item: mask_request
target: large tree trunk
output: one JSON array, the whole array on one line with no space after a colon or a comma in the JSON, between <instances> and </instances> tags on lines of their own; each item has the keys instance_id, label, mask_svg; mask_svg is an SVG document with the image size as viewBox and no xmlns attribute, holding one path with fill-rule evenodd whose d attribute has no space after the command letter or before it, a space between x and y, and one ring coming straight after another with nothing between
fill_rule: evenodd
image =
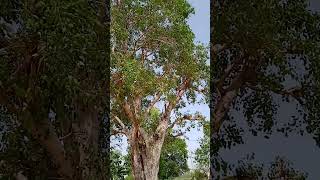
<instances>
[{"instance_id":1,"label":"large tree trunk","mask_svg":"<svg viewBox=\"0 0 320 180\"><path fill-rule=\"evenodd\" d=\"M72 136L63 140L65 149L67 154L72 158L73 166L73 170L75 174L73 179L80 180L103 180L108 178L104 174L101 168L102 167L102 163L99 152L99 129L100 131L99 123L99 119L98 112L94 109L89 107L85 107L77 111L77 117L76 121L71 124L72 130Z\"/></svg>"},{"instance_id":2,"label":"large tree trunk","mask_svg":"<svg viewBox=\"0 0 320 180\"><path fill-rule=\"evenodd\" d=\"M77 122L72 125L73 130L77 133L75 140L78 144L78 163L75 168L79 169L78 179L85 180L89 179L92 180L102 180L106 179L101 168L101 159L99 156L99 145L98 147L99 139L99 119L97 111L89 107L85 107L85 108L79 111L78 114L79 118L78 118Z\"/></svg>"},{"instance_id":3,"label":"large tree trunk","mask_svg":"<svg viewBox=\"0 0 320 180\"><path fill-rule=\"evenodd\" d=\"M145 139L141 136L139 132L137 133L132 135L129 141L130 141L132 170L133 175L135 180L158 180L159 164L160 157L163 144L165 136L165 133L161 133L157 134L149 139Z\"/></svg>"}]
</instances>

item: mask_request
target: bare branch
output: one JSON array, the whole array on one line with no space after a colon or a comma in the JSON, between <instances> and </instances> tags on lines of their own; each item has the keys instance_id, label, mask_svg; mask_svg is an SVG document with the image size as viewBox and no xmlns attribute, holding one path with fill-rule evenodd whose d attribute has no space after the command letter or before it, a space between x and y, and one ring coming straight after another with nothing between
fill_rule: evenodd
<instances>
[{"instance_id":1,"label":"bare branch","mask_svg":"<svg viewBox=\"0 0 320 180\"><path fill-rule=\"evenodd\" d=\"M187 89L190 85L190 81L191 81L190 79L186 78L184 82L178 87L176 94L176 98L173 102L169 102L168 105L165 105L165 111L162 117L161 118L162 121L168 121L169 119L170 114L172 110L176 105L182 97Z\"/></svg>"},{"instance_id":2,"label":"bare branch","mask_svg":"<svg viewBox=\"0 0 320 180\"><path fill-rule=\"evenodd\" d=\"M72 135L73 132L72 131L70 132L66 135L64 136L59 138L59 140L63 140L71 135Z\"/></svg>"},{"instance_id":3,"label":"bare branch","mask_svg":"<svg viewBox=\"0 0 320 180\"><path fill-rule=\"evenodd\" d=\"M290 96L297 100L302 106L303 104L303 103L301 99L302 96L303 98L304 92L303 94L303 89L299 87L294 87L287 90L283 89L281 90L269 89L267 89L273 92L274 93L285 96ZM264 90L258 87L250 85L251 84L246 84L246 87L250 88L251 90L258 91L264 91Z\"/></svg>"},{"instance_id":4,"label":"bare branch","mask_svg":"<svg viewBox=\"0 0 320 180\"><path fill-rule=\"evenodd\" d=\"M127 133L122 130L116 129L112 129L111 136L115 136L119 134L123 134L123 135L127 136Z\"/></svg>"},{"instance_id":5,"label":"bare branch","mask_svg":"<svg viewBox=\"0 0 320 180\"><path fill-rule=\"evenodd\" d=\"M120 125L122 129L120 130L122 134L129 135L129 131L122 121L121 120L120 118L114 115L113 117L115 117L111 119L113 119L117 122L116 123Z\"/></svg>"},{"instance_id":6,"label":"bare branch","mask_svg":"<svg viewBox=\"0 0 320 180\"><path fill-rule=\"evenodd\" d=\"M129 104L127 103L129 102L124 101L123 106L122 107L127 117L134 123L136 122L136 119L133 113Z\"/></svg>"},{"instance_id":7,"label":"bare branch","mask_svg":"<svg viewBox=\"0 0 320 180\"><path fill-rule=\"evenodd\" d=\"M203 121L204 119L204 117L200 115L193 116L191 115L185 115L182 117L178 118L171 124L169 128L173 128L175 125L179 125L184 121Z\"/></svg>"},{"instance_id":8,"label":"bare branch","mask_svg":"<svg viewBox=\"0 0 320 180\"><path fill-rule=\"evenodd\" d=\"M173 135L174 138L180 137L185 135L186 132L180 132L177 134Z\"/></svg>"}]
</instances>

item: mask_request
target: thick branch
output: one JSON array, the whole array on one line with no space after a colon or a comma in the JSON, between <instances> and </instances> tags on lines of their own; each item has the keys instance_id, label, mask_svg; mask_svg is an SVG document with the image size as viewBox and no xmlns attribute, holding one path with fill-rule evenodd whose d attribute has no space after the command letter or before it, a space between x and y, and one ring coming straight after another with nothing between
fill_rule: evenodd
<instances>
[{"instance_id":1,"label":"thick branch","mask_svg":"<svg viewBox=\"0 0 320 180\"><path fill-rule=\"evenodd\" d=\"M28 178L22 174L22 171L18 172L16 176L16 180L28 180Z\"/></svg>"},{"instance_id":2,"label":"thick branch","mask_svg":"<svg viewBox=\"0 0 320 180\"><path fill-rule=\"evenodd\" d=\"M226 44L221 44L223 45L219 44L215 44L217 45L212 46L212 51L214 54L212 55L218 54L218 53L226 48Z\"/></svg>"},{"instance_id":3,"label":"thick branch","mask_svg":"<svg viewBox=\"0 0 320 180\"><path fill-rule=\"evenodd\" d=\"M124 102L122 107L125 113L125 114L130 120L131 121L134 123L136 122L136 119L133 113L129 104L127 103L129 102L124 101L126 102Z\"/></svg>"},{"instance_id":4,"label":"thick branch","mask_svg":"<svg viewBox=\"0 0 320 180\"><path fill-rule=\"evenodd\" d=\"M48 120L44 120L40 122L35 123L32 119L28 121L32 122L31 126L25 127L28 129L32 132L33 137L37 138L42 146L43 146L52 158L52 159L54 163L57 167L59 174L67 179L72 179L75 173L71 163L67 157L65 156L65 152L63 146L55 132L54 127L50 124Z\"/></svg>"},{"instance_id":5,"label":"thick branch","mask_svg":"<svg viewBox=\"0 0 320 180\"><path fill-rule=\"evenodd\" d=\"M166 105L165 106L165 111L161 119L161 121L168 121L169 119L170 114L172 110L180 100L189 86L190 84L190 79L187 78L178 88L176 94L176 99L174 101L170 102Z\"/></svg>"},{"instance_id":6,"label":"thick branch","mask_svg":"<svg viewBox=\"0 0 320 180\"><path fill-rule=\"evenodd\" d=\"M213 121L213 126L212 133L217 135L223 122L225 116L229 110L232 102L236 96L236 90L232 90L234 91L229 91L224 94L219 100L215 107L214 106L213 116L214 120Z\"/></svg>"},{"instance_id":7,"label":"thick branch","mask_svg":"<svg viewBox=\"0 0 320 180\"><path fill-rule=\"evenodd\" d=\"M140 96L136 96L134 99L133 103L134 109L135 118L138 119L139 117L138 118L140 111L141 113L141 103L142 97Z\"/></svg>"},{"instance_id":8,"label":"thick branch","mask_svg":"<svg viewBox=\"0 0 320 180\"><path fill-rule=\"evenodd\" d=\"M256 75L256 71L255 71L257 67L261 64L262 60L258 61L254 61L248 64L243 64L244 66L242 71L238 72L238 73L232 80L230 84L227 88L223 89L223 93L218 100L217 104L214 108L213 113L214 120L213 121L213 128L212 130L213 134L217 135L224 120L225 115L226 115L230 108L231 104L236 96L239 89L243 87L245 84L245 82L249 81L251 77L250 76ZM244 61L248 56L245 55L239 59L237 63L240 63ZM251 74L251 73L255 73L255 74ZM255 81L257 80L252 80Z\"/></svg>"},{"instance_id":9,"label":"thick branch","mask_svg":"<svg viewBox=\"0 0 320 180\"><path fill-rule=\"evenodd\" d=\"M139 127L139 130L140 134L143 138L146 143L147 146L149 146L149 142L148 144L149 140L149 136L147 132L141 127Z\"/></svg>"},{"instance_id":10,"label":"thick branch","mask_svg":"<svg viewBox=\"0 0 320 180\"><path fill-rule=\"evenodd\" d=\"M165 132L168 127L170 118L170 115L173 109L180 100L189 86L190 86L190 79L186 78L182 84L177 88L176 97L176 99L175 100L170 102L165 105L164 109L165 109L163 114L161 118L158 127L157 125L156 133L157 133L161 134Z\"/></svg>"},{"instance_id":11,"label":"thick branch","mask_svg":"<svg viewBox=\"0 0 320 180\"><path fill-rule=\"evenodd\" d=\"M180 124L184 121L200 121L204 120L204 117L200 115L193 116L191 115L185 115L182 117L178 118L171 124L169 128L173 128L175 125L179 125Z\"/></svg>"},{"instance_id":12,"label":"thick branch","mask_svg":"<svg viewBox=\"0 0 320 180\"><path fill-rule=\"evenodd\" d=\"M266 89L273 92L274 93L285 96L290 96L297 100L302 106L303 104L303 103L301 99L302 96L303 98L304 92L303 94L303 89L299 87L294 87L287 90L283 89L278 90L276 89ZM246 84L246 87L250 88L251 90L258 91L266 91L258 87L250 85L251 84Z\"/></svg>"},{"instance_id":13,"label":"thick branch","mask_svg":"<svg viewBox=\"0 0 320 180\"><path fill-rule=\"evenodd\" d=\"M127 136L127 133L125 131L117 129L112 129L111 135L114 136L119 134L123 134L123 135Z\"/></svg>"},{"instance_id":14,"label":"thick branch","mask_svg":"<svg viewBox=\"0 0 320 180\"><path fill-rule=\"evenodd\" d=\"M122 129L121 128L121 132L124 132L122 133L128 136L129 135L129 131L119 117L115 116L112 117L115 117L111 119L115 120L116 123L120 125Z\"/></svg>"},{"instance_id":15,"label":"thick branch","mask_svg":"<svg viewBox=\"0 0 320 180\"><path fill-rule=\"evenodd\" d=\"M222 88L224 81L225 83L226 78L229 77L229 76L234 69L237 68L240 63L243 62L243 61L245 57L241 57L239 58L235 61L228 65L227 68L226 68L224 73L221 77L217 82L216 84L216 88L220 91L220 94L223 90L223 86Z\"/></svg>"}]
</instances>

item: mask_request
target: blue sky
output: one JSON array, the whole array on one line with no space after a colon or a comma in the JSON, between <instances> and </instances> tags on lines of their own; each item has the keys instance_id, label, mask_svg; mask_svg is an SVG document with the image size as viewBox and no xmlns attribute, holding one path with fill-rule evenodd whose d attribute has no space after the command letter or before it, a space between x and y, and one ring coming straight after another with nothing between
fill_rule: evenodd
<instances>
[{"instance_id":1,"label":"blue sky","mask_svg":"<svg viewBox=\"0 0 320 180\"><path fill-rule=\"evenodd\" d=\"M195 14L190 17L188 21L189 24L191 28L195 35L195 42L199 42L204 44L207 45L209 44L210 36L210 0L188 0L188 1L192 6L195 10ZM194 168L195 167L193 162L192 161L193 153L199 146L199 144L198 139L202 137L203 136L203 132L196 129L192 129L191 131L186 134L186 137L190 138L187 142L189 153L189 157L188 164L190 168ZM194 112L198 111L205 115L208 120L210 120L210 113L209 106L206 104L202 104L198 105L191 105L185 108L186 111Z\"/></svg>"},{"instance_id":2,"label":"blue sky","mask_svg":"<svg viewBox=\"0 0 320 180\"><path fill-rule=\"evenodd\" d=\"M202 43L209 44L210 34L210 0L188 0L188 1L195 9L195 14L190 17L188 22L196 36L196 41L200 41Z\"/></svg>"}]
</instances>

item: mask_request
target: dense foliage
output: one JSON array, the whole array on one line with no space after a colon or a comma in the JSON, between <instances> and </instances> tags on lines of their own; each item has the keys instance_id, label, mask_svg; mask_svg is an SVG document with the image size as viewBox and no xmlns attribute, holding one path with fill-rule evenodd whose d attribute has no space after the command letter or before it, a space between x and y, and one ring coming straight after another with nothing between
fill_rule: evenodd
<instances>
[{"instance_id":1,"label":"dense foliage","mask_svg":"<svg viewBox=\"0 0 320 180\"><path fill-rule=\"evenodd\" d=\"M195 155L195 159L194 159L197 166L197 170L207 175L210 170L210 123L209 121L205 121L203 124L203 131L204 135L199 141L200 147L196 150Z\"/></svg>"},{"instance_id":2,"label":"dense foliage","mask_svg":"<svg viewBox=\"0 0 320 180\"><path fill-rule=\"evenodd\" d=\"M212 111L211 161L213 176L219 179L218 174L227 172L228 166L219 155L219 149L230 148L239 144L244 143L243 134L244 129L239 126L240 120L244 120L249 132L253 135L268 138L271 133L280 132L287 136L291 133L303 134L308 133L312 135L315 141L319 146L320 133L318 104L319 100L319 67L320 58L319 54L320 26L320 17L318 13L309 11L307 0L273 0L269 1L261 0L241 0L235 1L228 0L224 1L213 1L212 3L211 60L212 79L211 84L212 89L211 104ZM287 119L279 119L279 107L291 104L296 106L295 110L290 112ZM239 114L244 114L244 118L239 118Z\"/></svg>"},{"instance_id":3,"label":"dense foliage","mask_svg":"<svg viewBox=\"0 0 320 180\"><path fill-rule=\"evenodd\" d=\"M115 149L112 149L110 152L110 169L112 177L112 180L122 180L126 177L125 176L129 175L130 169L130 165L127 157L123 155L122 155L120 151Z\"/></svg>"},{"instance_id":4,"label":"dense foliage","mask_svg":"<svg viewBox=\"0 0 320 180\"><path fill-rule=\"evenodd\" d=\"M159 179L162 180L172 179L180 176L187 172L189 170L187 162L188 156L187 144L186 143L184 139L176 138L169 135L166 139L162 150L160 158L159 171Z\"/></svg>"},{"instance_id":5,"label":"dense foliage","mask_svg":"<svg viewBox=\"0 0 320 180\"><path fill-rule=\"evenodd\" d=\"M62 177L66 179L86 179L90 177L94 179L104 179L108 173L106 166L107 133L108 129L104 116L105 111L108 107L109 56L108 3L100 1L73 0L69 1L29 0L16 0L10 1L2 0L0 14L0 104L4 111L10 117L7 122L1 118L1 125L5 127L1 133L6 135L1 137L1 143L8 145L1 149L1 166L7 168L1 168L0 173L10 177L21 171L29 178L37 178Z\"/></svg>"}]
</instances>

